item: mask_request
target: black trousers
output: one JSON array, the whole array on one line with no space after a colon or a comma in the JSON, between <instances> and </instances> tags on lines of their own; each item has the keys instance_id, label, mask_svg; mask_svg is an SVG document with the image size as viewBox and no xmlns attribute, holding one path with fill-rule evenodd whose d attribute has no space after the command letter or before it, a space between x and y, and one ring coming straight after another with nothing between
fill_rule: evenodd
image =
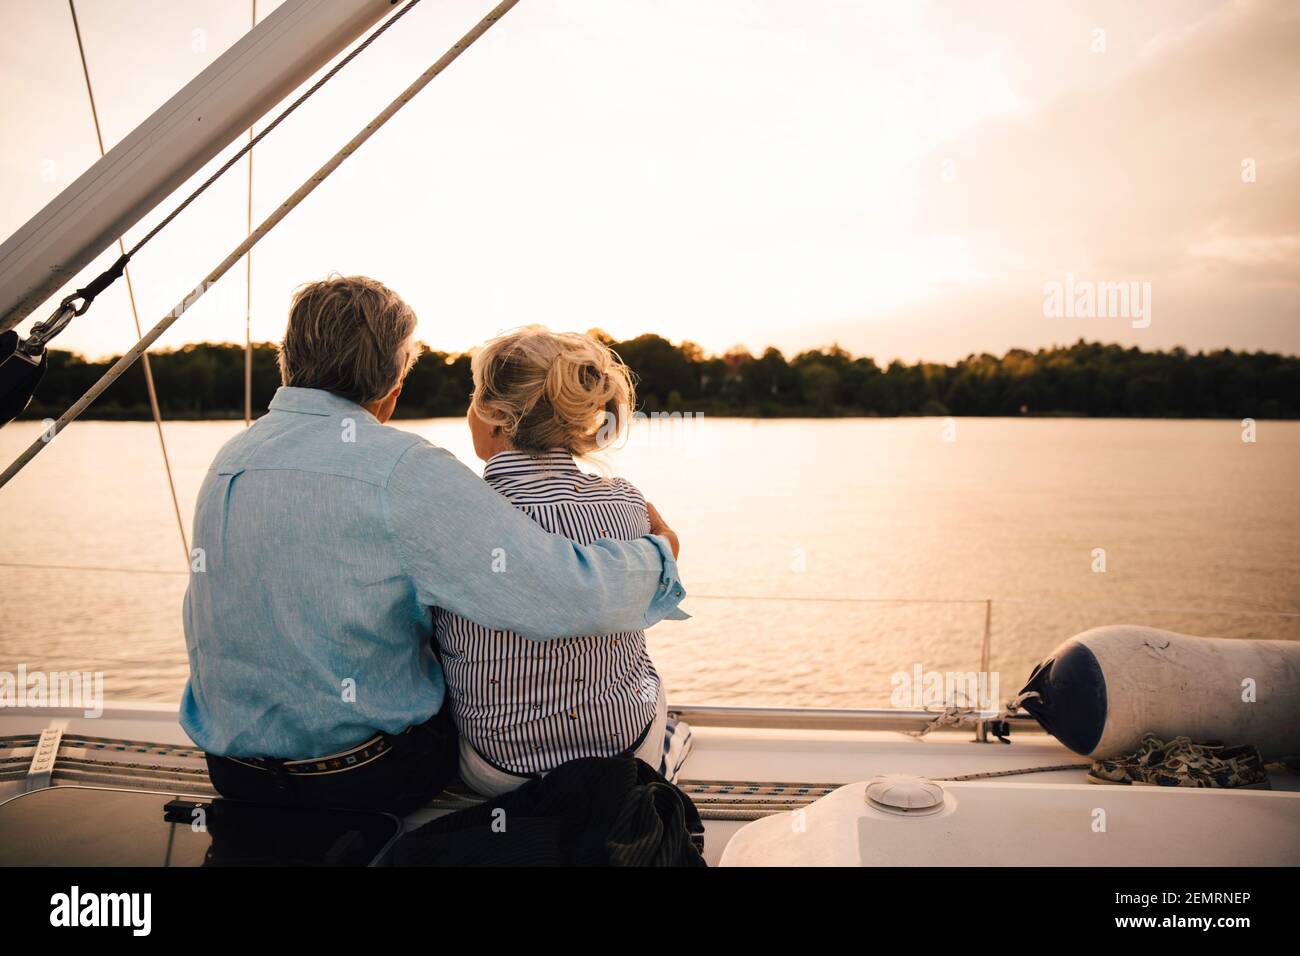
<instances>
[{"instance_id":1,"label":"black trousers","mask_svg":"<svg viewBox=\"0 0 1300 956\"><path fill-rule=\"evenodd\" d=\"M414 726L400 734L384 735L391 747L374 760L353 768L326 774L291 774L279 767L278 762L266 761L271 766L254 766L224 757L206 755L211 784L225 798L269 805L382 811L404 816L429 802L456 776L458 768L458 739L449 706L444 705L441 712L422 725Z\"/></svg>"}]
</instances>

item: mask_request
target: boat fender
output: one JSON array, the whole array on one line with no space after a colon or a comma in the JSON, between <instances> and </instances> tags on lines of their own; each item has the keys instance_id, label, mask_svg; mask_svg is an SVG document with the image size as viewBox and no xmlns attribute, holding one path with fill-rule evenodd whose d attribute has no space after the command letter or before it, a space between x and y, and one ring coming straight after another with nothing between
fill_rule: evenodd
<instances>
[{"instance_id":1,"label":"boat fender","mask_svg":"<svg viewBox=\"0 0 1300 956\"><path fill-rule=\"evenodd\" d=\"M1021 693L1031 695L1020 704L1045 729L1073 751L1095 759L1111 758L1135 752L1146 732L1165 740L1184 735L1199 743L1252 744L1268 759L1300 755L1300 642L1197 637L1144 626L1114 625L1090 629L1063 643L1035 668Z\"/></svg>"}]
</instances>

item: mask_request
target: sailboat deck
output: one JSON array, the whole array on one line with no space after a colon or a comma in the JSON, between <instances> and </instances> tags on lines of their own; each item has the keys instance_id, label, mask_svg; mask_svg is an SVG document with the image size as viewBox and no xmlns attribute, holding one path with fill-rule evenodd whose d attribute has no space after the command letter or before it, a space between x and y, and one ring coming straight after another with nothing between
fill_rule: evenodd
<instances>
[{"instance_id":1,"label":"sailboat deck","mask_svg":"<svg viewBox=\"0 0 1300 956\"><path fill-rule=\"evenodd\" d=\"M705 857L714 865L735 833L750 821L807 805L842 786L886 773L911 774L937 780L959 779L970 784L1068 786L1086 783L1086 761L1043 733L1014 729L1010 744L976 741L970 730L941 730L920 738L897 730L817 727L852 723L852 711L831 720L815 711L783 713L699 708L684 710L689 718L724 723L806 723L805 727L694 725L694 744L678 782L697 804L706 823ZM41 733L53 725L62 727L56 762L46 785L120 787L212 796L202 755L185 737L170 706L139 704L109 709L97 720L53 708L11 709L0 715L0 801L26 792ZM407 817L408 828L475 802L478 798L456 783L429 806ZM1282 769L1271 774L1273 790L1300 792L1300 775Z\"/></svg>"}]
</instances>

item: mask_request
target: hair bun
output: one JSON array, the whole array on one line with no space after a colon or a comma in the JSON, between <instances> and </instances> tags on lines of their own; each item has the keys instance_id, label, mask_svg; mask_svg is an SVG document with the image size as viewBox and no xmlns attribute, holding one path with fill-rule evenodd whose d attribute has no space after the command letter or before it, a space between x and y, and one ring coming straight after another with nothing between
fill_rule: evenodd
<instances>
[{"instance_id":1,"label":"hair bun","mask_svg":"<svg viewBox=\"0 0 1300 956\"><path fill-rule=\"evenodd\" d=\"M582 456L612 441L621 429L635 399L630 370L609 348L586 334L556 333L539 326L529 326L490 341L473 359L472 366L475 381L474 410L484 421L503 427L519 450L540 452L559 447Z\"/></svg>"}]
</instances>

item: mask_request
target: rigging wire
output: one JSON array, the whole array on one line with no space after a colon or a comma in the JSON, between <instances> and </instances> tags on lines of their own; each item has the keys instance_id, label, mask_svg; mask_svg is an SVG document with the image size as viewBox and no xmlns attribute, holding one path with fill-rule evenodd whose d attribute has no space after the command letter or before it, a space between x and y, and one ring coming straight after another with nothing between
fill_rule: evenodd
<instances>
[{"instance_id":1,"label":"rigging wire","mask_svg":"<svg viewBox=\"0 0 1300 956\"><path fill-rule=\"evenodd\" d=\"M246 270L246 294L244 376L244 407L245 427L251 426L252 421L252 355L251 332L251 285L252 251L251 248L245 258ZM247 182L246 223L246 235L251 234L253 226L253 179L254 175L253 160L254 126L250 125L248 132L248 159ZM255 29L257 24L257 0L251 0L251 29Z\"/></svg>"},{"instance_id":2,"label":"rigging wire","mask_svg":"<svg viewBox=\"0 0 1300 956\"><path fill-rule=\"evenodd\" d=\"M82 315L89 309L95 298L119 278L134 255L158 234L245 155L250 154L254 146L273 130L362 51L421 0L408 0L407 4L386 21L283 111L260 133L253 137L238 151L108 268L86 286L77 289L63 299L59 311L49 318L33 327L33 333L39 332L41 347L64 329L72 317Z\"/></svg>"},{"instance_id":3,"label":"rigging wire","mask_svg":"<svg viewBox=\"0 0 1300 956\"><path fill-rule=\"evenodd\" d=\"M1300 611L1255 608L1163 607L1106 603L1069 603L1028 598L1000 597L972 599L920 598L915 597L787 596L773 596L702 594L692 593L689 599L738 602L785 602L916 605L989 604L1012 604L1022 606L1086 611L1100 609L1150 613L1288 618L1300 618ZM54 564L0 561L0 567L19 569L161 575L186 574L190 572L159 568Z\"/></svg>"},{"instance_id":4,"label":"rigging wire","mask_svg":"<svg viewBox=\"0 0 1300 956\"><path fill-rule=\"evenodd\" d=\"M160 407L149 357L147 353L142 353L141 358L147 393L156 430L167 481L183 551L184 566L189 567L191 557L163 430ZM75 34L99 150L101 158L106 154L105 146L81 31L74 0L69 0L69 7ZM124 268L123 272L137 338L143 335L132 279L128 268ZM117 242L122 255L126 254L123 238L119 236Z\"/></svg>"},{"instance_id":5,"label":"rigging wire","mask_svg":"<svg viewBox=\"0 0 1300 956\"><path fill-rule=\"evenodd\" d=\"M59 418L0 474L0 487L4 486L69 424L76 419L168 329L251 249L377 131L516 4L519 0L503 0L392 101L268 216L245 240L241 242L189 293L178 303ZM408 4L363 43L354 54L364 47L420 0L411 0ZM254 143L287 115L287 111L254 139ZM239 155L248 150L247 144Z\"/></svg>"},{"instance_id":6,"label":"rigging wire","mask_svg":"<svg viewBox=\"0 0 1300 956\"><path fill-rule=\"evenodd\" d=\"M251 153L253 147L268 135L363 51L418 4L421 0L409 0L406 4L377 28L276 117L268 126L255 136L220 167L132 247L127 254L133 256L244 156Z\"/></svg>"}]
</instances>

